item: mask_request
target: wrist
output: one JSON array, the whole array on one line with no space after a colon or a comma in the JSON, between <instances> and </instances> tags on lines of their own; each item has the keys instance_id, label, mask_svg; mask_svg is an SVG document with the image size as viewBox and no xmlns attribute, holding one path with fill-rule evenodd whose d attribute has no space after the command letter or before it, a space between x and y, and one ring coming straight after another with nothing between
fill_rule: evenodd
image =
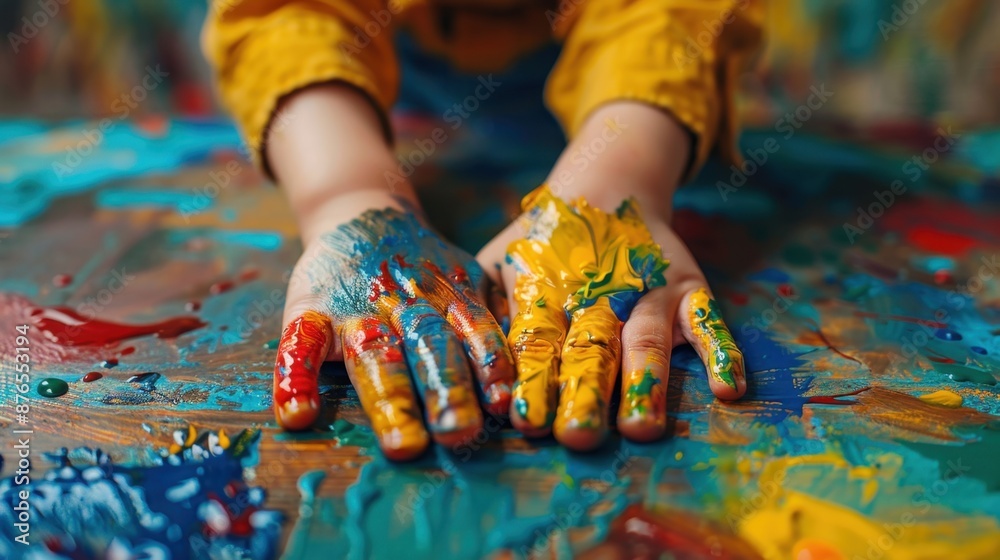
<instances>
[{"instance_id":1,"label":"wrist","mask_svg":"<svg viewBox=\"0 0 1000 560\"><path fill-rule=\"evenodd\" d=\"M405 212L411 212L420 207L412 190L408 185L405 189L398 188L391 191L383 187L361 187L349 189L338 189L322 199L316 200L307 207L295 210L303 246L309 246L320 236L358 217L367 211L390 208Z\"/></svg>"},{"instance_id":2,"label":"wrist","mask_svg":"<svg viewBox=\"0 0 1000 560\"><path fill-rule=\"evenodd\" d=\"M672 200L689 160L692 147L691 137L687 130L666 111L646 104L629 101L619 101L604 105L593 111L555 165L547 180L552 193L568 201L583 197L592 205L609 212L614 210L627 198L635 198L646 219L662 219L669 222L672 210Z\"/></svg>"}]
</instances>

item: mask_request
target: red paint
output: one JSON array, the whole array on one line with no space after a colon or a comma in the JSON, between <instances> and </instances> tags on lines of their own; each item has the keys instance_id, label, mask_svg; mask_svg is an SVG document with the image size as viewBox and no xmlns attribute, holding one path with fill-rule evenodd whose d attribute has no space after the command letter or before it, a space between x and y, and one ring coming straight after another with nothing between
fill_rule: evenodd
<instances>
[{"instance_id":1,"label":"red paint","mask_svg":"<svg viewBox=\"0 0 1000 560\"><path fill-rule=\"evenodd\" d=\"M777 287L776 291L779 295L785 297L789 297L794 296L795 292L793 287L787 284L782 284Z\"/></svg>"},{"instance_id":2,"label":"red paint","mask_svg":"<svg viewBox=\"0 0 1000 560\"><path fill-rule=\"evenodd\" d=\"M119 365L119 360L116 358L109 358L111 359L107 359L102 362L102 366L106 368L113 368Z\"/></svg>"},{"instance_id":3,"label":"red paint","mask_svg":"<svg viewBox=\"0 0 1000 560\"><path fill-rule=\"evenodd\" d=\"M86 383L94 382L102 378L103 374L97 371L93 371L84 375L81 380Z\"/></svg>"},{"instance_id":4,"label":"red paint","mask_svg":"<svg viewBox=\"0 0 1000 560\"><path fill-rule=\"evenodd\" d=\"M864 311L855 311L854 315L859 317L883 320L884 321L889 320L913 323L935 328L947 328L947 324L936 321L915 318L896 315L882 315L877 313Z\"/></svg>"},{"instance_id":5,"label":"red paint","mask_svg":"<svg viewBox=\"0 0 1000 560\"><path fill-rule=\"evenodd\" d=\"M194 300L187 302L185 306L185 310L189 312L196 312L200 310L202 306L201 302L197 300Z\"/></svg>"},{"instance_id":6,"label":"red paint","mask_svg":"<svg viewBox=\"0 0 1000 560\"><path fill-rule=\"evenodd\" d=\"M252 269L241 272L234 280L223 280L215 283L210 286L209 291L211 295L218 295L227 292L244 283L254 280L259 277L259 271Z\"/></svg>"},{"instance_id":7,"label":"red paint","mask_svg":"<svg viewBox=\"0 0 1000 560\"><path fill-rule=\"evenodd\" d=\"M52 278L52 282L55 287L63 288L73 283L73 276L66 274L58 274Z\"/></svg>"},{"instance_id":8,"label":"red paint","mask_svg":"<svg viewBox=\"0 0 1000 560\"><path fill-rule=\"evenodd\" d=\"M169 339L202 327L206 324L196 317L186 316L171 318L159 322L131 325L85 317L69 307L37 308L31 310L30 315L35 325L47 339L64 346L84 346L111 345L129 339L150 335L154 335L160 338Z\"/></svg>"},{"instance_id":9,"label":"red paint","mask_svg":"<svg viewBox=\"0 0 1000 560\"><path fill-rule=\"evenodd\" d=\"M980 244L978 240L962 234L944 231L929 225L921 225L912 228L908 231L906 237L909 243L922 250L933 253L959 257L963 256L971 249Z\"/></svg>"},{"instance_id":10,"label":"red paint","mask_svg":"<svg viewBox=\"0 0 1000 560\"><path fill-rule=\"evenodd\" d=\"M373 343L382 341L387 338L386 327L376 318L369 317L362 320L360 330L350 337L349 343L345 344L344 353L345 359L352 360L357 357L362 349L370 347ZM396 363L404 361L404 357L398 346L388 347L382 357L382 361L389 363Z\"/></svg>"},{"instance_id":11,"label":"red paint","mask_svg":"<svg viewBox=\"0 0 1000 560\"><path fill-rule=\"evenodd\" d=\"M209 291L211 295L218 295L229 291L235 287L235 282L231 280L227 280L223 281L217 282L210 286Z\"/></svg>"},{"instance_id":12,"label":"red paint","mask_svg":"<svg viewBox=\"0 0 1000 560\"><path fill-rule=\"evenodd\" d=\"M380 265L380 274L372 280L371 291L368 299L372 302L377 301L383 294L387 294L401 289L389 270L388 265L388 261L383 261Z\"/></svg>"},{"instance_id":13,"label":"red paint","mask_svg":"<svg viewBox=\"0 0 1000 560\"><path fill-rule=\"evenodd\" d=\"M463 284L469 281L468 275L466 271L463 267L456 265L451 275L450 274L450 279L456 284Z\"/></svg>"},{"instance_id":14,"label":"red paint","mask_svg":"<svg viewBox=\"0 0 1000 560\"><path fill-rule=\"evenodd\" d=\"M279 343L274 374L273 397L277 422L283 427L292 430L300 430L308 428L318 416L320 409L318 378L320 368L326 357L332 341L332 327L328 318L316 312L309 311L294 319L284 330Z\"/></svg>"},{"instance_id":15,"label":"red paint","mask_svg":"<svg viewBox=\"0 0 1000 560\"><path fill-rule=\"evenodd\" d=\"M730 293L729 296L730 301L736 305L742 306L747 304L749 300L748 295L743 293Z\"/></svg>"},{"instance_id":16,"label":"red paint","mask_svg":"<svg viewBox=\"0 0 1000 560\"><path fill-rule=\"evenodd\" d=\"M134 353L135 352L135 348L131 346L130 346L123 349L118 353L121 355L130 355Z\"/></svg>"},{"instance_id":17,"label":"red paint","mask_svg":"<svg viewBox=\"0 0 1000 560\"><path fill-rule=\"evenodd\" d=\"M947 364L953 364L957 362L953 359L949 358L936 353L934 356L926 356L930 361L938 363Z\"/></svg>"},{"instance_id":18,"label":"red paint","mask_svg":"<svg viewBox=\"0 0 1000 560\"><path fill-rule=\"evenodd\" d=\"M953 278L951 274L948 270L942 269L934 272L933 278L935 283L939 285L947 284L953 282Z\"/></svg>"},{"instance_id":19,"label":"red paint","mask_svg":"<svg viewBox=\"0 0 1000 560\"><path fill-rule=\"evenodd\" d=\"M843 357L857 363L862 364L861 361L843 352L834 346L819 326L815 321L811 321L815 327L814 331L821 340L830 350Z\"/></svg>"},{"instance_id":20,"label":"red paint","mask_svg":"<svg viewBox=\"0 0 1000 560\"><path fill-rule=\"evenodd\" d=\"M843 401L838 399L849 396L857 395L870 389L870 387L865 387L854 391L840 394L825 396L818 396L810 397L807 401L808 403L819 404L842 405L847 405L856 404L856 401L852 400Z\"/></svg>"}]
</instances>

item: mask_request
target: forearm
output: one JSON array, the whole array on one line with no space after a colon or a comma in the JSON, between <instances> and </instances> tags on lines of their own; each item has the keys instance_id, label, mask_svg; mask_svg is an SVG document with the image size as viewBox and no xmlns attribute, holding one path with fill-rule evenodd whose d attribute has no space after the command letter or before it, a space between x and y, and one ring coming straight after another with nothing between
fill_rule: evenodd
<instances>
[{"instance_id":1,"label":"forearm","mask_svg":"<svg viewBox=\"0 0 1000 560\"><path fill-rule=\"evenodd\" d=\"M417 200L409 183L386 180L387 173L398 175L396 159L383 133L383 128L376 110L364 95L350 86L341 84L326 84L307 88L286 98L277 109L281 118L276 118L267 137L265 157L277 180L281 185L299 222L303 243L306 244L335 225L349 220L368 209L389 207L402 208L404 199L416 207Z\"/></svg>"},{"instance_id":2,"label":"forearm","mask_svg":"<svg viewBox=\"0 0 1000 560\"><path fill-rule=\"evenodd\" d=\"M553 192L565 200L570 200L583 196L591 204L608 211L616 209L625 197L634 196L646 215L654 214L669 222L673 194L689 162L692 148L691 134L666 111L641 103L622 101L607 104L594 111L562 154L549 176L548 183Z\"/></svg>"}]
</instances>

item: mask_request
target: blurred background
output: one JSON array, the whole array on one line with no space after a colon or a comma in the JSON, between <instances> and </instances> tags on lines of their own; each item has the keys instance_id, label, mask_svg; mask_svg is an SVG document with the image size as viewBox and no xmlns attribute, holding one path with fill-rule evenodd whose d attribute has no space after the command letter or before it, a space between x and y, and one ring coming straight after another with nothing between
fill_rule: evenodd
<instances>
[{"instance_id":1,"label":"blurred background","mask_svg":"<svg viewBox=\"0 0 1000 560\"><path fill-rule=\"evenodd\" d=\"M916 122L948 122L976 128L1000 125L1000 3L989 0L770 0L766 50L743 82L741 106L745 124L765 127L806 100L815 84L837 84L833 98L816 119L809 119L807 127L835 127L877 135L903 133ZM112 116L116 99L142 79L148 67L159 65L170 75L134 110L134 114L165 112L185 116L216 115L220 110L212 92L211 75L199 48L199 35L207 7L205 0L4 0L0 5L0 26L10 48L0 49L0 114L10 117L58 118Z\"/></svg>"}]
</instances>

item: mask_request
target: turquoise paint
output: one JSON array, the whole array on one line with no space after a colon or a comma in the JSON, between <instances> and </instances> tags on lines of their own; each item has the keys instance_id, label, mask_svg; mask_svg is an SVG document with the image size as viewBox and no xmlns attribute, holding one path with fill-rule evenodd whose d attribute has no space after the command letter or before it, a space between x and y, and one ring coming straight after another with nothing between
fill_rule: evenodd
<instances>
[{"instance_id":1,"label":"turquoise paint","mask_svg":"<svg viewBox=\"0 0 1000 560\"><path fill-rule=\"evenodd\" d=\"M188 208L199 208L199 211L204 211L214 205L214 200L209 198L207 202L198 201L196 205L198 191L193 187L177 187L172 190L150 190L134 188L105 188L97 193L95 199L97 206L101 208L115 210L151 208L156 209L171 209L180 212Z\"/></svg>"}]
</instances>

